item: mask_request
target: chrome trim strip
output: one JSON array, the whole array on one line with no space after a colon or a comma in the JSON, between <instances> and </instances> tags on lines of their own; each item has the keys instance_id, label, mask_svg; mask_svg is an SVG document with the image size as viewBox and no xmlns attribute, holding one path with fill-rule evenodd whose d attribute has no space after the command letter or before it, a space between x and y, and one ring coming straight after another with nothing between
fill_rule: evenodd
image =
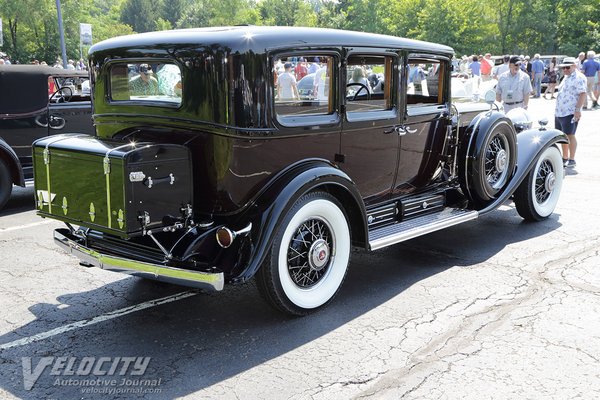
<instances>
[{"instance_id":1,"label":"chrome trim strip","mask_svg":"<svg viewBox=\"0 0 600 400\"><path fill-rule=\"evenodd\" d=\"M480 214L476 211L453 209L447 209L438 213L426 215L421 217L415 218L408 221L377 229L369 232L369 244L371 250L375 250L433 232L439 230L471 220L476 219Z\"/></svg>"},{"instance_id":2,"label":"chrome trim strip","mask_svg":"<svg viewBox=\"0 0 600 400\"><path fill-rule=\"evenodd\" d=\"M54 230L54 240L56 244L68 253L78 257L83 263L111 271L119 272L127 274L191 287L219 291L223 290L224 286L224 275L222 272L214 273L195 271L138 261L100 253L92 249L86 247L66 236L58 230Z\"/></svg>"}]
</instances>

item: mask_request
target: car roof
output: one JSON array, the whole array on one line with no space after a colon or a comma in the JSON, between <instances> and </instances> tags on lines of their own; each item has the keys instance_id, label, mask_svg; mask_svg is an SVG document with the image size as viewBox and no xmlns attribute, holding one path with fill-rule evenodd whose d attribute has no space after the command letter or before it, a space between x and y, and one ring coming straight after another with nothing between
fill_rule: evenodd
<instances>
[{"instance_id":1,"label":"car roof","mask_svg":"<svg viewBox=\"0 0 600 400\"><path fill-rule=\"evenodd\" d=\"M51 76L60 77L87 77L89 72L85 71L71 70L42 65L29 65L31 64L21 65L12 64L10 65L0 65L0 73L5 74L9 74L16 79L26 79L29 77L42 75L47 77Z\"/></svg>"},{"instance_id":2,"label":"car roof","mask_svg":"<svg viewBox=\"0 0 600 400\"><path fill-rule=\"evenodd\" d=\"M31 65L2 65L0 68L0 86L4 93L13 93L17 95L0 96L0 117L7 117L35 112L45 108L48 103L48 77L52 76L59 77L87 77L87 71L66 70L47 66Z\"/></svg>"},{"instance_id":3,"label":"car roof","mask_svg":"<svg viewBox=\"0 0 600 400\"><path fill-rule=\"evenodd\" d=\"M106 50L122 48L153 48L167 46L194 45L225 49L230 53L239 52L243 53L250 52L261 53L265 51L292 47L303 48L315 46L342 46L395 48L435 53L441 53L451 57L454 53L453 49L447 46L423 41L370 33L320 28L265 26L231 26L227 27L199 28L144 33L113 38L97 43L90 48L89 55Z\"/></svg>"}]
</instances>

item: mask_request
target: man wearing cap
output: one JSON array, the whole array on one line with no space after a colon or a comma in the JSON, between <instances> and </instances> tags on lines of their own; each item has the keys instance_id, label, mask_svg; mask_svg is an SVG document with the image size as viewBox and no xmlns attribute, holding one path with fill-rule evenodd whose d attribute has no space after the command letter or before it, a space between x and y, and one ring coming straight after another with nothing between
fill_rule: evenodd
<instances>
[{"instance_id":1,"label":"man wearing cap","mask_svg":"<svg viewBox=\"0 0 600 400\"><path fill-rule=\"evenodd\" d=\"M295 100L299 99L299 95L297 87L297 82L295 77L292 71L292 63L287 61L284 65L284 72L279 76L277 86L277 100Z\"/></svg>"},{"instance_id":2,"label":"man wearing cap","mask_svg":"<svg viewBox=\"0 0 600 400\"><path fill-rule=\"evenodd\" d=\"M528 109L529 94L532 89L530 80L528 75L520 69L520 57L514 56L509 59L509 71L506 72L500 75L496 89L496 100L504 103L504 111L507 112L515 108L521 108Z\"/></svg>"},{"instance_id":3,"label":"man wearing cap","mask_svg":"<svg viewBox=\"0 0 600 400\"><path fill-rule=\"evenodd\" d=\"M130 95L137 96L159 95L159 88L158 81L153 75L153 71L151 67L147 64L141 64L139 67L139 75L135 77L129 81L129 85Z\"/></svg>"},{"instance_id":4,"label":"man wearing cap","mask_svg":"<svg viewBox=\"0 0 600 400\"><path fill-rule=\"evenodd\" d=\"M586 79L584 75L577 70L575 57L566 57L559 66L563 70L564 78L559 87L556 104L555 113L555 127L566 134L569 140L569 144L562 144L563 156L563 161L566 168L573 168L576 166L575 157L577 142L575 135L578 123L581 117L581 111L583 106L586 101Z\"/></svg>"}]
</instances>

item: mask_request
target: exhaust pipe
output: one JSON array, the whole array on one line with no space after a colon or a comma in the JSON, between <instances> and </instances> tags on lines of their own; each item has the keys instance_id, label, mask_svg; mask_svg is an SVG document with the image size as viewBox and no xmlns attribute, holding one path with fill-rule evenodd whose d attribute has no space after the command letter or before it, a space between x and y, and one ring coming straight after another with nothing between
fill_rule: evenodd
<instances>
[{"instance_id":1,"label":"exhaust pipe","mask_svg":"<svg viewBox=\"0 0 600 400\"><path fill-rule=\"evenodd\" d=\"M217 229L216 234L216 238L217 242L222 248L226 248L230 247L237 236L244 235L248 234L252 228L252 223L249 223L246 227L238 231L234 231L224 226Z\"/></svg>"}]
</instances>

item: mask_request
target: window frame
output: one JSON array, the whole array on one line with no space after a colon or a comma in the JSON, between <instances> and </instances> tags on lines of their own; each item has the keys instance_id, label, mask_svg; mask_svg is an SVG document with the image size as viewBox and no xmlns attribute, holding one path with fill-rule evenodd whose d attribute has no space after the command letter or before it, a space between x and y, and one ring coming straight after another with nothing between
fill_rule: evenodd
<instances>
[{"instance_id":1,"label":"window frame","mask_svg":"<svg viewBox=\"0 0 600 400\"><path fill-rule=\"evenodd\" d=\"M449 102L449 96L447 88L448 84L447 79L449 64L451 60L449 57L441 55L425 53L408 53L406 56L403 68L404 72L403 81L404 90L403 91L404 101L406 105L407 113L410 115L417 115L422 114L421 112L411 113L411 109L421 108L429 110L438 110L440 107L445 108L445 104ZM409 64L415 63L413 60L428 62L435 62L439 63L441 69L438 75L439 76L438 87L438 97L436 103L424 103L408 104L408 95L407 91L408 87Z\"/></svg>"},{"instance_id":2,"label":"window frame","mask_svg":"<svg viewBox=\"0 0 600 400\"><path fill-rule=\"evenodd\" d=\"M269 101L274 119L277 123L283 127L301 127L328 126L339 125L341 121L340 116L340 105L338 89L340 72L341 58L339 50L330 48L326 49L312 49L308 50L298 49L269 53L267 55L269 73L268 77L270 84L270 97ZM334 62L330 63L332 69L330 78L329 93L328 114L307 114L303 115L283 114L278 114L275 92L275 77L274 73L275 65L275 60L283 58L302 57L314 57L317 56L323 56L332 58Z\"/></svg>"},{"instance_id":3,"label":"window frame","mask_svg":"<svg viewBox=\"0 0 600 400\"><path fill-rule=\"evenodd\" d=\"M125 105L138 106L145 106L167 108L175 110L179 110L183 107L184 99L184 86L185 88L183 73L184 69L182 65L175 60L169 59L167 60L159 58L132 58L128 59L119 59L108 62L105 67L107 72L106 93L106 100L108 104L121 106ZM123 65L127 66L127 64L170 64L175 65L179 68L182 85L182 91L181 100L179 103L157 100L142 100L138 99L116 100L113 97L113 92L112 69L116 66Z\"/></svg>"},{"instance_id":4,"label":"window frame","mask_svg":"<svg viewBox=\"0 0 600 400\"><path fill-rule=\"evenodd\" d=\"M353 48L346 53L342 67L342 76L344 84L343 91L343 95L344 112L346 120L350 123L357 122L396 119L399 117L399 109L400 97L398 94L398 73L402 65L402 58L396 51L388 50L379 50L360 48ZM389 74L390 82L385 85L384 91L388 93L389 97L390 108L386 109L369 111L348 111L348 103L346 97L346 83L350 78L348 75L348 59L361 56L370 57L380 57L384 58L384 64L386 59L391 59L390 69ZM385 75L386 80L389 77Z\"/></svg>"}]
</instances>

